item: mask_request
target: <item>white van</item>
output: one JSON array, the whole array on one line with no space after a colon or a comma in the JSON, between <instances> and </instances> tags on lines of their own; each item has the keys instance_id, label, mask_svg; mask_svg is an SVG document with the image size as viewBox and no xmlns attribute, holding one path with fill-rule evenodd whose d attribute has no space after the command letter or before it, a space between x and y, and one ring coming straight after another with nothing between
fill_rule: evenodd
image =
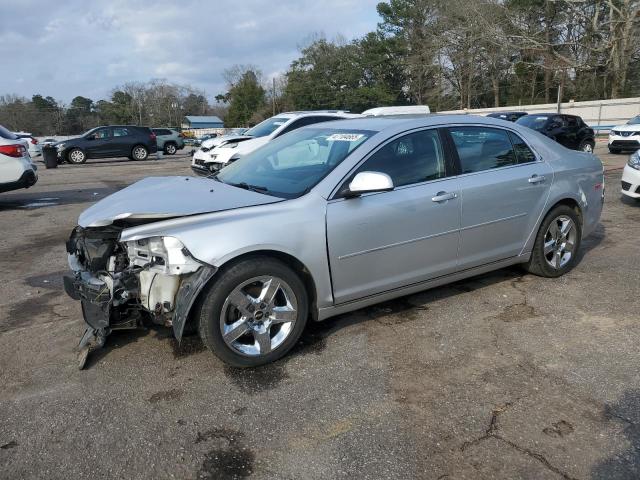
<instances>
[{"instance_id":1,"label":"white van","mask_svg":"<svg viewBox=\"0 0 640 480\"><path fill-rule=\"evenodd\" d=\"M364 116L379 116L402 115L427 115L431 113L429 107L425 105L413 105L409 106L398 106L378 107L367 110L361 113Z\"/></svg>"}]
</instances>

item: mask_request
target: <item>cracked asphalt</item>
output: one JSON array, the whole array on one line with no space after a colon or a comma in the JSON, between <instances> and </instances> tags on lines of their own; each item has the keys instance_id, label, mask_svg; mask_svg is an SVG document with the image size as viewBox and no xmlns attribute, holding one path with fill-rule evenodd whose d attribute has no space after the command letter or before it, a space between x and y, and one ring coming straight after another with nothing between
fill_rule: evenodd
<instances>
[{"instance_id":1,"label":"cracked asphalt","mask_svg":"<svg viewBox=\"0 0 640 480\"><path fill-rule=\"evenodd\" d=\"M544 279L525 274L517 268L506 269L354 312L310 327L292 353L282 361L254 370L240 371L224 366L192 336L178 346L167 329L115 333L85 371L77 371L74 349L83 330L79 305L64 295L60 275L67 269L64 243L80 212L92 203L138 179L151 175L190 174L186 156L143 162L104 161L40 171L40 182L32 189L0 195L0 479L48 478L217 479L640 479L640 204L620 200L620 168L628 157L604 155L600 144L597 150L609 170L606 177L607 199L599 229L583 243L582 260L570 274L558 279Z\"/></svg>"}]
</instances>

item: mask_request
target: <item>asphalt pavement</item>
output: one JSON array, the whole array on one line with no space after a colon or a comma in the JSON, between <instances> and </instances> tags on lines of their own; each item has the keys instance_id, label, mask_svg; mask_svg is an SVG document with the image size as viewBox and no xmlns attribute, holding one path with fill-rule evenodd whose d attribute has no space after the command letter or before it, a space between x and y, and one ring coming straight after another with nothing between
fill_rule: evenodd
<instances>
[{"instance_id":1,"label":"asphalt pavement","mask_svg":"<svg viewBox=\"0 0 640 480\"><path fill-rule=\"evenodd\" d=\"M606 166L606 203L599 228L584 242L579 265L560 279L544 279L510 268L360 310L309 327L292 353L280 362L250 371L227 368L192 336L179 345L165 328L114 333L84 371L77 370L75 348L83 330L79 304L63 294L61 276L67 269L64 243L82 210L107 195L145 176L191 174L186 155L142 162L104 160L40 171L40 181L33 188L0 196L0 478L259 479L640 479L640 204L620 199L620 173L627 156L604 154L602 143L597 149Z\"/></svg>"}]
</instances>

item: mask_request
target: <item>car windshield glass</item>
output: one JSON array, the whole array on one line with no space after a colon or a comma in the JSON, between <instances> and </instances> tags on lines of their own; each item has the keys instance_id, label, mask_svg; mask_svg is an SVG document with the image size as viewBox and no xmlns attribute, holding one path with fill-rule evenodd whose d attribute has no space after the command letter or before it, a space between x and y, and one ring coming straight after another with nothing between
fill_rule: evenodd
<instances>
[{"instance_id":1,"label":"car windshield glass","mask_svg":"<svg viewBox=\"0 0 640 480\"><path fill-rule=\"evenodd\" d=\"M631 125L635 125L640 124L640 116L637 116L628 121L628 124Z\"/></svg>"},{"instance_id":2,"label":"car windshield glass","mask_svg":"<svg viewBox=\"0 0 640 480\"><path fill-rule=\"evenodd\" d=\"M95 127L85 132L80 136L85 137L86 137L90 134L96 130L97 130L97 127Z\"/></svg>"},{"instance_id":3,"label":"car windshield glass","mask_svg":"<svg viewBox=\"0 0 640 480\"><path fill-rule=\"evenodd\" d=\"M524 116L517 120L517 124L523 125L530 128L538 131L542 130L549 117L548 116L531 114Z\"/></svg>"},{"instance_id":4,"label":"car windshield glass","mask_svg":"<svg viewBox=\"0 0 640 480\"><path fill-rule=\"evenodd\" d=\"M10 140L14 140L18 139L18 136L17 136L5 128L1 126L0 127L0 138L8 139Z\"/></svg>"},{"instance_id":5,"label":"car windshield glass","mask_svg":"<svg viewBox=\"0 0 640 480\"><path fill-rule=\"evenodd\" d=\"M247 136L257 137L261 137L269 135L289 120L288 118L280 117L272 117L262 122L248 130L243 134Z\"/></svg>"},{"instance_id":6,"label":"car windshield glass","mask_svg":"<svg viewBox=\"0 0 640 480\"><path fill-rule=\"evenodd\" d=\"M295 198L305 194L319 182L375 132L360 130L340 130L325 128L303 128L292 132L275 140L224 168L216 175L215 179L231 185L283 198Z\"/></svg>"}]
</instances>

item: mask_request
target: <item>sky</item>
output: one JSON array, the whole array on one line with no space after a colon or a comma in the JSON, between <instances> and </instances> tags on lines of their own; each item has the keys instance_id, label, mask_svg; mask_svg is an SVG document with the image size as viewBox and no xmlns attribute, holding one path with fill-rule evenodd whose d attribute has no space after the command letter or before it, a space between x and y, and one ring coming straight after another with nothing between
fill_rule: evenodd
<instances>
[{"instance_id":1,"label":"sky","mask_svg":"<svg viewBox=\"0 0 640 480\"><path fill-rule=\"evenodd\" d=\"M322 34L331 39L339 35L351 40L375 29L378 19L375 6L381 0L181 0L177 1L155 0L59 0L0 0L0 11L3 19L0 23L0 94L16 94L30 98L34 94L48 95L67 103L78 94L93 99L107 98L114 87L129 81L146 81L156 78L163 78L172 83L189 84L205 91L209 99L226 90L222 72L235 64L256 65L267 79L286 70L290 63L299 56L299 48L315 34Z\"/></svg>"}]
</instances>

